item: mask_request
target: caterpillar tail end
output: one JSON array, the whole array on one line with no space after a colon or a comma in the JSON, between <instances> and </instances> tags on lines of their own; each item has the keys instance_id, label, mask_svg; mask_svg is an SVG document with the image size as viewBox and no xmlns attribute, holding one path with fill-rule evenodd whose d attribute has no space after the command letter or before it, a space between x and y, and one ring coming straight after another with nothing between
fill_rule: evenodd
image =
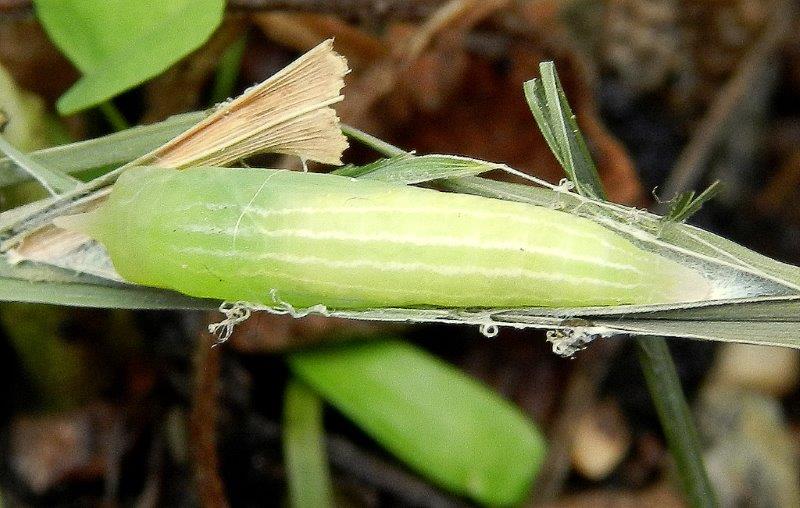
<instances>
[{"instance_id":1,"label":"caterpillar tail end","mask_svg":"<svg viewBox=\"0 0 800 508\"><path fill-rule=\"evenodd\" d=\"M676 264L667 283L671 290L668 303L696 302L713 298L713 283L697 270L682 266Z\"/></svg>"}]
</instances>

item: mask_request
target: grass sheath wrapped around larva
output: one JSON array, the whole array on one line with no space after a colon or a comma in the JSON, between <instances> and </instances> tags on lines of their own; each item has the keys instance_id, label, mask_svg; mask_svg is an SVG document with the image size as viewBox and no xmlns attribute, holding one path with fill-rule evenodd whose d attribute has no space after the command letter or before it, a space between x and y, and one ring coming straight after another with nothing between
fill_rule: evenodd
<instances>
[{"instance_id":1,"label":"grass sheath wrapped around larva","mask_svg":"<svg viewBox=\"0 0 800 508\"><path fill-rule=\"evenodd\" d=\"M632 245L629 241L591 221L551 209L513 202L331 175L267 169L200 167L179 170L137 166L126 171L115 185L106 203L91 213L61 218L57 226L83 231L105 245L117 271L129 282L171 289L193 296L270 305L283 302L298 308L320 305L341 310L388 307L546 307L668 303L706 299L711 285L698 272Z\"/></svg>"}]
</instances>

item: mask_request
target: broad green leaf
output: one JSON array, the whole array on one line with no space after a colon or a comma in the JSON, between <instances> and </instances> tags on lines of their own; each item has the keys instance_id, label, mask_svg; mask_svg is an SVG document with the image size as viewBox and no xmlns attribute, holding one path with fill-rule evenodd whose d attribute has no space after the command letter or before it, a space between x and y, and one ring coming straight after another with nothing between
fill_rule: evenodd
<instances>
[{"instance_id":1,"label":"broad green leaf","mask_svg":"<svg viewBox=\"0 0 800 508\"><path fill-rule=\"evenodd\" d=\"M70 114L98 104L159 74L205 42L222 21L225 0L136 0L84 0L72 2L61 0L37 0L35 4L37 14L50 38L83 73L83 77L59 99L57 106L61 114Z\"/></svg>"},{"instance_id":2,"label":"broad green leaf","mask_svg":"<svg viewBox=\"0 0 800 508\"><path fill-rule=\"evenodd\" d=\"M292 378L287 385L285 392L283 420L283 446L285 466L288 479L290 506L297 508L312 507L330 507L334 506L324 442L323 415L322 401L317 394L303 383Z\"/></svg>"},{"instance_id":3,"label":"broad green leaf","mask_svg":"<svg viewBox=\"0 0 800 508\"><path fill-rule=\"evenodd\" d=\"M411 467L442 487L487 505L511 505L523 501L544 459L545 443L535 426L516 408L479 383L420 349L399 341L381 341L349 344L338 347L310 350L291 355L288 360L292 371L373 438Z\"/></svg>"}]
</instances>

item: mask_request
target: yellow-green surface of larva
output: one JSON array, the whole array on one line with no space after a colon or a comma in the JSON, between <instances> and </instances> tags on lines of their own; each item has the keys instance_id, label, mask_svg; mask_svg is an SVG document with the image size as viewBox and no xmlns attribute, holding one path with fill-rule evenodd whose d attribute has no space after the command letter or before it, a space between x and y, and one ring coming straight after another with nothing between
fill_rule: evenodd
<instances>
[{"instance_id":1,"label":"yellow-green surface of larva","mask_svg":"<svg viewBox=\"0 0 800 508\"><path fill-rule=\"evenodd\" d=\"M352 309L383 307L560 307L666 303L702 299L709 293L709 283L696 271L637 247L624 238L591 221L551 209L520 203L325 174L260 169L201 167L179 170L137 166L123 173L106 202L94 212L60 220L60 225L85 231L105 246L117 271L129 282L175 290L189 295L270 305L281 301L299 308L320 304L331 308Z\"/></svg>"}]
</instances>

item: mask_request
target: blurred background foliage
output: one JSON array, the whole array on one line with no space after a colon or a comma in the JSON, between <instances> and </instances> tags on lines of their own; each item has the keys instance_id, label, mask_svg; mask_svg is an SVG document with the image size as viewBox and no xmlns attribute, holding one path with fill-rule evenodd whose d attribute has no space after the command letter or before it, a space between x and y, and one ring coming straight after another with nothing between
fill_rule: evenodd
<instances>
[{"instance_id":1,"label":"blurred background foliage","mask_svg":"<svg viewBox=\"0 0 800 508\"><path fill-rule=\"evenodd\" d=\"M24 151L105 134L126 124L152 123L177 113L205 108L270 75L329 36L352 67L338 112L344 121L406 149L466 155L503 163L557 183L564 175L532 121L521 86L537 74L539 61L554 60L611 200L646 208L685 185L700 189L717 178L724 184L720 195L691 220L697 224L780 260L800 264L800 216L794 200L800 177L800 18L793 2L777 0L302 0L230 0L222 14L201 19L173 10L150 12L146 25L164 30L157 17L170 18L179 52L158 71L125 82L98 107L61 117L55 104L77 81L125 62L122 36L94 61L72 66L62 40L45 32L30 1L0 0L0 107L9 119L4 136ZM291 375L284 358L306 347L378 336L403 337L514 404L545 435L549 451L530 489L514 503L534 506L683 505L671 460L630 344L621 339L594 344L571 361L553 355L540 332L505 330L490 340L471 327L386 325L311 317L300 319L259 313L241 325L227 345L212 349L203 325L216 318L199 313L100 311L2 303L0 317L4 393L0 425L0 495L5 505L264 505L304 502L292 495L281 436L287 421L283 391ZM796 350L672 340L671 348L701 433L708 470L723 506L800 506L800 359ZM477 500L412 471L350 420L345 405L324 406L324 444L335 503L344 506L469 506ZM3 190L3 210L42 194L36 184L26 183ZM367 163L373 156L358 147L346 153L348 162ZM269 158L259 162L283 167L298 166L297 160ZM453 416L444 405L434 413L443 421ZM211 11L222 2L202 2Z\"/></svg>"}]
</instances>

